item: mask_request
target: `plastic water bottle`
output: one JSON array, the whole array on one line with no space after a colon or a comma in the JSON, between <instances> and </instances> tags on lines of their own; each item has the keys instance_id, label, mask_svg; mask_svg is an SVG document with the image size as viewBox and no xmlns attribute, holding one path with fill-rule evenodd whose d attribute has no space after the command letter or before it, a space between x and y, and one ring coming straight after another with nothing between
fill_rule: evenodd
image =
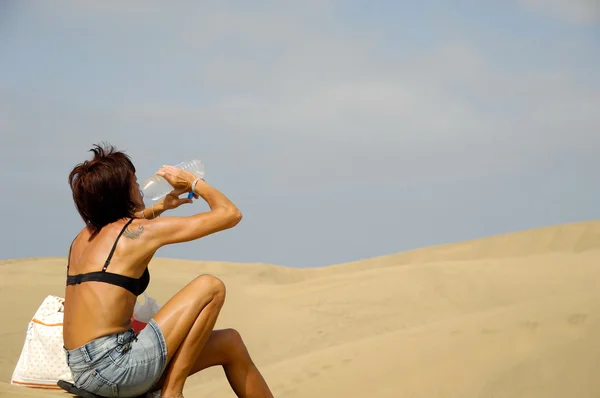
<instances>
[{"instance_id":1,"label":"plastic water bottle","mask_svg":"<svg viewBox=\"0 0 600 398\"><path fill-rule=\"evenodd\" d=\"M146 179L142 182L141 187L144 197L152 201L160 200L173 190L173 188L166 179L156 174ZM204 166L200 160L190 160L178 164L174 166L192 173L199 178L204 178ZM190 200L193 196L193 191L187 195Z\"/></svg>"}]
</instances>

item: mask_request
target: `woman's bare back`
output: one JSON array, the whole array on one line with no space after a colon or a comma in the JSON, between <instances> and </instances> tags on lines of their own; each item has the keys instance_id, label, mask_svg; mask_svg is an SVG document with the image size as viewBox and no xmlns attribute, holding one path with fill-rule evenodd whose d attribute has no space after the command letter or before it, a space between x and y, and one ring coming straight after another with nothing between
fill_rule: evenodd
<instances>
[{"instance_id":1,"label":"woman's bare back","mask_svg":"<svg viewBox=\"0 0 600 398\"><path fill-rule=\"evenodd\" d=\"M131 319L137 296L120 286L100 281L87 281L67 286L65 295L64 334L65 349L73 349L81 346L96 338L114 333L125 331L131 327ZM136 279L142 278L152 255L143 255L139 241L140 223L133 221L126 227L127 219L106 226L89 242L91 234L87 229L83 229L73 242L70 252L67 275L71 276L102 271L108 259L110 259L106 272ZM114 244L114 253L110 255Z\"/></svg>"}]
</instances>

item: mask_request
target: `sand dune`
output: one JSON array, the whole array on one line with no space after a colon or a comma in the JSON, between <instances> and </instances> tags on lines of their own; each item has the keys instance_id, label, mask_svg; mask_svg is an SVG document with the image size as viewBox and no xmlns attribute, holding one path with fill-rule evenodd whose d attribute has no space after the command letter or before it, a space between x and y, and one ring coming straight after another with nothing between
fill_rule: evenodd
<instances>
[{"instance_id":1,"label":"sand dune","mask_svg":"<svg viewBox=\"0 0 600 398\"><path fill-rule=\"evenodd\" d=\"M227 301L216 327L233 327L239 330L278 398L329 397L405 398L412 397L600 398L600 264L600 222L585 222L531 230L417 250L316 269L293 269L264 264L239 264L155 259L151 264L152 282L147 292L161 303L199 273L211 273L224 280L228 288ZM0 397L37 396L68 396L61 392L48 392L7 385L22 347L27 322L47 294L63 296L65 258L8 260L0 262L0 309L5 317L0 335ZM220 369L213 368L191 378L186 385L186 397L234 397Z\"/></svg>"}]
</instances>

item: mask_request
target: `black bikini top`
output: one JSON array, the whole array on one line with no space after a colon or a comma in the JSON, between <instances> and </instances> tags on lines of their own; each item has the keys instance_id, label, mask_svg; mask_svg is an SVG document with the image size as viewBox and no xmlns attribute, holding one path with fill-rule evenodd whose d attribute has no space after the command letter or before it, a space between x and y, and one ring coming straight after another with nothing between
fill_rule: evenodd
<instances>
[{"instance_id":1,"label":"black bikini top","mask_svg":"<svg viewBox=\"0 0 600 398\"><path fill-rule=\"evenodd\" d=\"M67 285L74 285L90 281L104 282L122 287L126 289L137 296L141 295L146 289L150 281L150 275L148 269L146 268L142 276L138 279L133 278L118 274L107 272L106 271L116 248L117 243L122 234L133 220L133 217L123 228L119 234L105 263L102 271L91 272L83 274L71 275L67 275ZM69 268L72 243L69 252L69 256L67 268L67 273Z\"/></svg>"}]
</instances>

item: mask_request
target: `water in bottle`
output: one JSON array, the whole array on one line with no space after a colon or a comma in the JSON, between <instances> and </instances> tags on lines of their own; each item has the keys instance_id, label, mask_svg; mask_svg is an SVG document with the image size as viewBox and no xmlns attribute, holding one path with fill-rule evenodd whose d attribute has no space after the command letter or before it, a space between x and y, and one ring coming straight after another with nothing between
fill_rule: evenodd
<instances>
[{"instance_id":1,"label":"water in bottle","mask_svg":"<svg viewBox=\"0 0 600 398\"><path fill-rule=\"evenodd\" d=\"M173 187L162 177L156 174L142 181L141 188L145 199L156 201L164 198L167 194L173 190ZM204 178L204 166L200 160L189 160L173 166L192 173L199 178ZM194 193L190 192L187 198L192 198Z\"/></svg>"}]
</instances>

